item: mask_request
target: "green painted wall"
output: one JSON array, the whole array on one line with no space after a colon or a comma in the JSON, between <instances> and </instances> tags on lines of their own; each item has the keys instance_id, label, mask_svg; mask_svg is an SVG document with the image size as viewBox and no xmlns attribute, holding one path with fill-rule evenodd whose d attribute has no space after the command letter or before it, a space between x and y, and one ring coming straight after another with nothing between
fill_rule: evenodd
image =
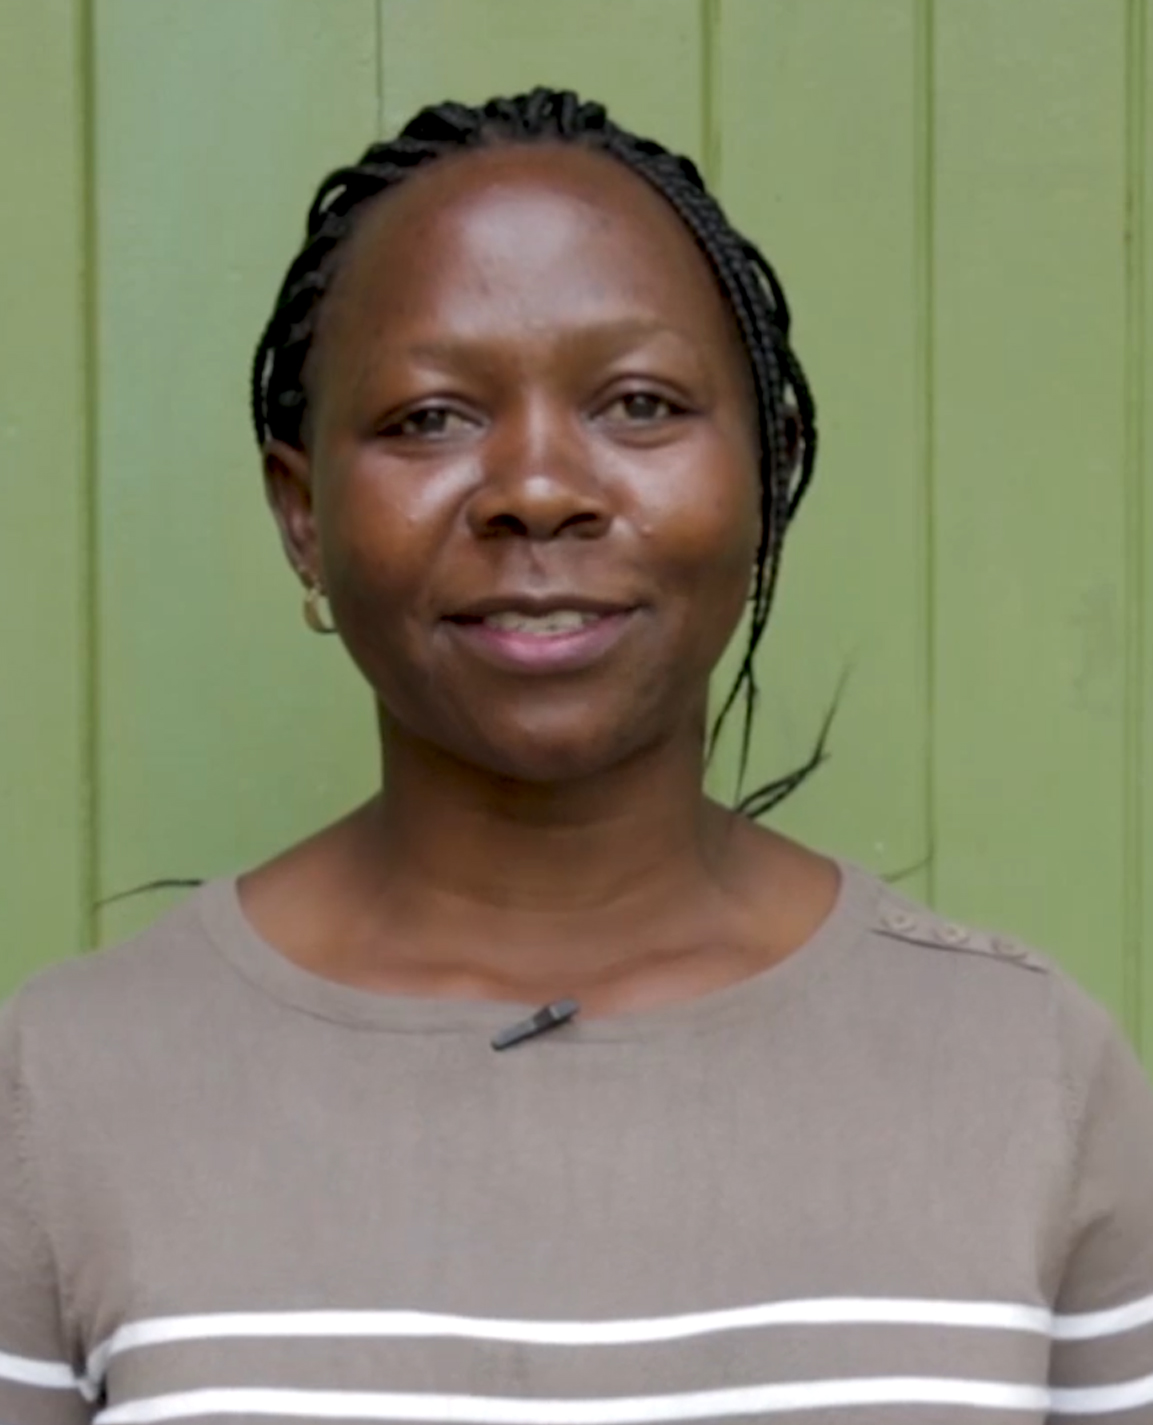
<instances>
[{"instance_id":1,"label":"green painted wall","mask_svg":"<svg viewBox=\"0 0 1153 1425\"><path fill-rule=\"evenodd\" d=\"M769 775L800 760L846 667L851 670L828 767L780 817L782 827L890 874L954 914L1007 928L1047 947L1121 1015L1153 1066L1153 816L1153 484L1153 249L1144 204L1153 162L1152 0L401 0L5 0L0 23L0 190L10 196L0 240L0 858L0 990L47 961L129 932L164 906L160 896L98 909L100 899L156 876L215 874L261 857L357 799L375 777L371 708L337 649L307 635L265 511L246 415L246 363L319 175L427 101L553 83L603 97L624 120L694 154L778 265L794 305L797 341L821 405L820 478L790 547L780 609L763 656L764 701L753 775ZM716 788L732 786L732 747L717 759Z\"/></svg>"}]
</instances>

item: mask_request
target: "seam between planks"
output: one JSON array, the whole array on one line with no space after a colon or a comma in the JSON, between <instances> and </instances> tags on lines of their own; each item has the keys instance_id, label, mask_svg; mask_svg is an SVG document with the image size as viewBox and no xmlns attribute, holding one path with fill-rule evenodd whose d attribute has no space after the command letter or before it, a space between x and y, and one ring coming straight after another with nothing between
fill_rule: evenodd
<instances>
[{"instance_id":1,"label":"seam between planks","mask_svg":"<svg viewBox=\"0 0 1153 1425\"><path fill-rule=\"evenodd\" d=\"M700 28L701 83L701 148L702 168L707 184L714 193L720 193L722 144L719 108L721 91L721 50L722 0L700 0L699 24Z\"/></svg>"},{"instance_id":2,"label":"seam between planks","mask_svg":"<svg viewBox=\"0 0 1153 1425\"><path fill-rule=\"evenodd\" d=\"M1125 688L1123 769L1124 846L1123 969L1125 1023L1139 1050L1143 1047L1143 997L1146 947L1144 918L1145 838L1145 782L1149 770L1145 764L1144 733L1146 636L1146 586L1144 538L1147 497L1145 487L1144 414L1146 358L1145 318L1145 225L1146 19L1147 0L1126 0L1125 112L1126 179L1124 249L1125 276L1124 505Z\"/></svg>"},{"instance_id":3,"label":"seam between planks","mask_svg":"<svg viewBox=\"0 0 1153 1425\"><path fill-rule=\"evenodd\" d=\"M79 617L80 743L79 834L83 845L78 923L82 944L74 948L85 951L98 943L100 920L98 905L100 893L99 796L100 635L98 441L99 382L97 172L95 0L74 0L76 106L79 214L81 369L79 464L76 476L80 483Z\"/></svg>"},{"instance_id":4,"label":"seam between planks","mask_svg":"<svg viewBox=\"0 0 1153 1425\"><path fill-rule=\"evenodd\" d=\"M384 140L387 136L385 128L386 118L384 83L384 18L383 14L384 0L375 0L374 7L375 80L376 94L376 120L377 140Z\"/></svg>"},{"instance_id":5,"label":"seam between planks","mask_svg":"<svg viewBox=\"0 0 1153 1425\"><path fill-rule=\"evenodd\" d=\"M935 189L934 0L912 0L914 49L914 196L914 296L918 426L916 436L922 498L923 566L924 589L922 635L922 652L925 702L923 823L926 845L924 860L926 894L930 905L937 901L936 683L936 561L935 434Z\"/></svg>"}]
</instances>

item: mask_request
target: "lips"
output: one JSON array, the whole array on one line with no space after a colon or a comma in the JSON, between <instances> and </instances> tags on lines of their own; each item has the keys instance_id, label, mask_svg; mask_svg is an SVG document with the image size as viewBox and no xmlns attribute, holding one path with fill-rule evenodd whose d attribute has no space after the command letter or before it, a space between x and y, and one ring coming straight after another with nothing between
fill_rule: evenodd
<instances>
[{"instance_id":1,"label":"lips","mask_svg":"<svg viewBox=\"0 0 1153 1425\"><path fill-rule=\"evenodd\" d=\"M570 592L558 591L547 595L523 594L496 595L473 601L453 611L449 616L452 621L469 622L484 620L494 615L519 615L531 619L557 613L578 613L602 616L626 612L635 607L635 600L606 600Z\"/></svg>"},{"instance_id":2,"label":"lips","mask_svg":"<svg viewBox=\"0 0 1153 1425\"><path fill-rule=\"evenodd\" d=\"M605 615L568 608L560 608L543 614L526 614L518 611L506 610L488 614L480 621L488 627L513 632L530 634L539 637L554 637L573 633L591 625Z\"/></svg>"},{"instance_id":3,"label":"lips","mask_svg":"<svg viewBox=\"0 0 1153 1425\"><path fill-rule=\"evenodd\" d=\"M466 649L486 663L506 671L530 674L572 672L588 668L605 656L625 634L638 614L637 607L570 596L545 599L494 599L476 603L447 619L448 626Z\"/></svg>"}]
</instances>

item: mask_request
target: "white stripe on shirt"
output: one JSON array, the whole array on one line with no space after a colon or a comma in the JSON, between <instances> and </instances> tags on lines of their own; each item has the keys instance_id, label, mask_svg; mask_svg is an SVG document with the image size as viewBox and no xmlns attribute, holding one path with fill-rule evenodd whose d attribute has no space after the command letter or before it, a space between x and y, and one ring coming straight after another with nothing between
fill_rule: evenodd
<instances>
[{"instance_id":1,"label":"white stripe on shirt","mask_svg":"<svg viewBox=\"0 0 1153 1425\"><path fill-rule=\"evenodd\" d=\"M1014 1303L889 1298L830 1298L804 1299L661 1317L592 1321L485 1318L407 1310L321 1310L218 1313L152 1318L125 1324L94 1350L88 1361L88 1382L94 1387L103 1379L110 1359L121 1352L154 1345L233 1338L443 1338L551 1346L608 1346L666 1342L727 1331L798 1325L901 1325L1018 1332L1051 1336L1054 1341L1080 1341L1116 1335L1153 1323L1153 1295L1118 1307L1087 1313L1055 1315L1046 1308Z\"/></svg>"},{"instance_id":2,"label":"white stripe on shirt","mask_svg":"<svg viewBox=\"0 0 1153 1425\"><path fill-rule=\"evenodd\" d=\"M1054 1389L1050 1391L1050 1410L1053 1415L1101 1415L1126 1411L1153 1404L1153 1374L1141 1379L1113 1386Z\"/></svg>"},{"instance_id":3,"label":"white stripe on shirt","mask_svg":"<svg viewBox=\"0 0 1153 1425\"><path fill-rule=\"evenodd\" d=\"M91 1354L87 1368L93 1381L101 1378L111 1357L127 1350L176 1342L244 1338L442 1338L552 1346L609 1346L667 1342L727 1331L798 1325L906 1325L1049 1334L1053 1318L1047 1308L1008 1303L871 1298L823 1298L780 1302L664 1317L591 1321L482 1318L418 1311L329 1310L221 1313L153 1318L125 1324Z\"/></svg>"},{"instance_id":4,"label":"white stripe on shirt","mask_svg":"<svg viewBox=\"0 0 1153 1425\"><path fill-rule=\"evenodd\" d=\"M951 1379L867 1378L747 1387L660 1396L595 1399L525 1399L456 1395L229 1388L190 1391L151 1398L109 1408L96 1416L94 1425L141 1425L205 1415L266 1415L313 1418L435 1422L439 1425L632 1425L725 1418L810 1409L871 1405L942 1404L1037 1413L1047 1408L1050 1393L1043 1387Z\"/></svg>"},{"instance_id":5,"label":"white stripe on shirt","mask_svg":"<svg viewBox=\"0 0 1153 1425\"><path fill-rule=\"evenodd\" d=\"M66 1364L52 1362L0 1352L0 1380L50 1389L76 1389L79 1383L71 1367Z\"/></svg>"},{"instance_id":6,"label":"white stripe on shirt","mask_svg":"<svg viewBox=\"0 0 1153 1425\"><path fill-rule=\"evenodd\" d=\"M111 1357L124 1351L173 1343L229 1339L448 1338L547 1346L589 1347L667 1342L714 1333L780 1326L898 1325L1013 1332L1050 1336L1056 1343L1098 1340L1153 1324L1153 1295L1130 1303L1096 1312L1054 1315L1044 1308L1012 1303L893 1298L816 1298L661 1317L592 1321L483 1318L416 1311L330 1310L214 1313L153 1318L125 1324L91 1354L87 1377L79 1381L69 1365L0 1353L0 1380L49 1389L80 1389L89 1400L97 1397ZM1054 1391L1052 1408L1055 1414L1097 1414L1153 1403L1152 1379L1120 1385ZM807 1391L844 1388L855 1383L820 1382L807 1385L748 1388L755 1390ZM194 1396L216 1398L221 1392L210 1390L156 1398L170 1409ZM639 1419L693 1419L691 1413L635 1417ZM463 1402L460 1409L474 1409L472 1396L435 1398ZM343 1392L319 1393L343 1406L349 1397ZM312 1396L316 1392L278 1391L276 1396ZM408 1400L408 1396L372 1396L381 1401ZM743 1399L741 1392L720 1392L725 1399ZM460 1420L488 1420L490 1416L466 1414ZM682 1397L653 1397L653 1401L682 1401ZM764 1409L803 1408L765 1405ZM482 1400L474 1408L489 1409Z\"/></svg>"},{"instance_id":7,"label":"white stripe on shirt","mask_svg":"<svg viewBox=\"0 0 1153 1425\"><path fill-rule=\"evenodd\" d=\"M1078 1341L1120 1334L1153 1324L1153 1294L1142 1299L1114 1308L1086 1313L1054 1315L1052 1334L1055 1341Z\"/></svg>"}]
</instances>

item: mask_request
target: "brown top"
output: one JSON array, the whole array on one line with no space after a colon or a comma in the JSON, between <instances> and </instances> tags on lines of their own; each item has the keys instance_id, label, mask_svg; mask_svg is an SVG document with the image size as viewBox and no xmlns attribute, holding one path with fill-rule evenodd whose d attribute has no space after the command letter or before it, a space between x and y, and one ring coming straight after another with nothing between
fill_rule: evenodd
<instances>
[{"instance_id":1,"label":"brown top","mask_svg":"<svg viewBox=\"0 0 1153 1425\"><path fill-rule=\"evenodd\" d=\"M1025 1425L1046 1420L1153 1423L1153 1091L1110 1019L1049 962L1011 942L945 923L848 866L835 910L811 941L788 960L742 984L657 1012L570 1023L498 1055L488 1041L523 1011L491 1003L389 998L318 979L257 938L229 881L210 884L136 941L41 974L0 1013L0 1423L8 1425L220 1420L460 1421L488 1425L770 1420L786 1425Z\"/></svg>"}]
</instances>

